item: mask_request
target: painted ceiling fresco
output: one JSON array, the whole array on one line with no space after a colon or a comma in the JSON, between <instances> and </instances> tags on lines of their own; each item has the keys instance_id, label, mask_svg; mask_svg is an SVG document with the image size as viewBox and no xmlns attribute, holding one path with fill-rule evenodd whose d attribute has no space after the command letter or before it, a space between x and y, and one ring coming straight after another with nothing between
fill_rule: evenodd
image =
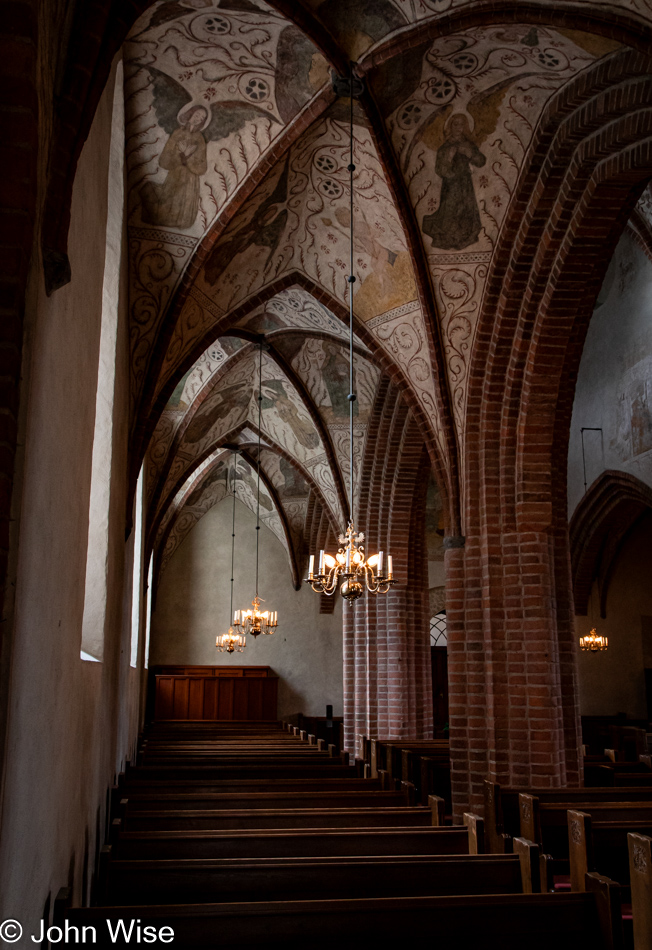
<instances>
[{"instance_id":1,"label":"painted ceiling fresco","mask_svg":"<svg viewBox=\"0 0 652 950\"><path fill-rule=\"evenodd\" d=\"M389 91L379 88L378 93L384 106L387 129L408 188L424 244L441 325L449 379L458 431L463 435L467 372L489 267L538 119L546 103L566 82L597 59L618 47L612 41L548 28L511 26L473 29L436 39L419 52L419 69L415 63L415 51L410 52L410 69L403 72L403 82Z\"/></svg>"},{"instance_id":2,"label":"painted ceiling fresco","mask_svg":"<svg viewBox=\"0 0 652 950\"><path fill-rule=\"evenodd\" d=\"M134 431L153 432L147 451L147 492L153 541L163 564L200 515L224 496L224 448L236 444L244 452L238 490L245 500L258 440L257 339L264 336L261 466L269 489L269 524L295 561L305 547L308 513L316 499L333 526L343 521L349 477L348 420L349 359L348 340L350 209L348 99L336 97L326 52L339 48L340 62L355 61L368 89L354 105L354 388L354 475L359 479L369 423L383 371L404 391L433 454L449 474L463 461L468 373L488 276L544 110L569 82L620 48L612 39L544 24L500 24L456 28L449 15L473 0L300 0L295 8L315 42L265 0L158 0L133 27L124 51L130 283L131 393ZM652 0L577 0L576 6L619 10L652 23ZM649 224L652 204L646 191L636 210ZM440 33L424 26L444 16ZM450 461L451 444L461 458Z\"/></svg>"},{"instance_id":3,"label":"painted ceiling fresco","mask_svg":"<svg viewBox=\"0 0 652 950\"><path fill-rule=\"evenodd\" d=\"M139 334L134 352L139 365L146 359L173 289L202 235L292 120L328 80L328 63L304 34L261 0L222 2L165 0L150 7L133 28L125 47L126 148L131 259L131 311L134 322L149 332Z\"/></svg>"},{"instance_id":4,"label":"painted ceiling fresco","mask_svg":"<svg viewBox=\"0 0 652 950\"><path fill-rule=\"evenodd\" d=\"M300 272L317 290L326 292L333 301L348 307L347 285L350 233L349 149L346 108L338 102L280 160L210 252L185 305L161 371L159 387L167 381L179 357L192 350L198 339L285 276ZM354 264L358 277L354 286L354 311L358 321L408 380L438 435L435 388L428 345L428 332L417 294L414 271L404 232L368 127L359 117L355 129L354 161L358 167L354 179ZM269 322L281 315L281 304L291 307L299 302L296 290L284 300L275 294L275 304L264 309Z\"/></svg>"},{"instance_id":5,"label":"painted ceiling fresco","mask_svg":"<svg viewBox=\"0 0 652 950\"><path fill-rule=\"evenodd\" d=\"M221 452L190 479L169 510L168 523L161 531L159 537L163 542L159 570L164 570L174 552L199 520L212 508L226 498L232 498L233 474L233 456L231 452ZM239 455L236 459L235 474L236 498L255 513L257 506L257 470ZM278 511L264 483L261 483L260 498L260 523L269 528L289 553L287 536Z\"/></svg>"},{"instance_id":6,"label":"painted ceiling fresco","mask_svg":"<svg viewBox=\"0 0 652 950\"><path fill-rule=\"evenodd\" d=\"M472 6L478 0L371 0L306 0L305 5L309 7L333 35L341 47L353 61L363 60L365 54L378 44L385 42L414 25ZM576 6L618 11L624 10L639 17L643 21L652 19L652 0L578 0Z\"/></svg>"}]
</instances>

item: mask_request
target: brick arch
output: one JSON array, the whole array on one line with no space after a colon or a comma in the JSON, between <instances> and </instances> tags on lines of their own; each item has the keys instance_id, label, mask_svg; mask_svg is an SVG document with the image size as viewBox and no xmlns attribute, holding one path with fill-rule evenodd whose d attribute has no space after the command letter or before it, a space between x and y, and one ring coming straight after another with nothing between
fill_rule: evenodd
<instances>
[{"instance_id":1,"label":"brick arch","mask_svg":"<svg viewBox=\"0 0 652 950\"><path fill-rule=\"evenodd\" d=\"M652 488L631 474L614 470L606 470L594 481L580 501L570 521L569 530L571 565L575 614L586 616L593 582L598 579L601 617L606 617L606 605L608 590L615 564L627 534L643 515L652 509Z\"/></svg>"},{"instance_id":2,"label":"brick arch","mask_svg":"<svg viewBox=\"0 0 652 950\"><path fill-rule=\"evenodd\" d=\"M643 156L637 158L628 148L652 132L652 114L640 121L625 111L645 110L652 92L651 60L628 51L615 54L567 85L547 106L542 118L495 254L474 345L467 408L468 422L479 421L483 435L473 426L466 442L467 451L474 449L492 427L500 441L500 432L515 431L515 440L502 438L500 464L502 471L519 472L519 511L513 508L507 516L527 522L527 493L539 494L538 486L529 487L524 449L529 437L524 426L528 413L537 412L539 427L544 389L548 389L555 410L565 383L574 391L573 367L559 358L572 339L577 363L602 275L637 197L652 172L650 161ZM507 496L500 501L508 507Z\"/></svg>"},{"instance_id":3,"label":"brick arch","mask_svg":"<svg viewBox=\"0 0 652 950\"><path fill-rule=\"evenodd\" d=\"M581 769L578 686L566 510L566 457L575 381L586 331L603 272L633 206L652 170L652 129L650 61L638 53L616 52L579 76L553 97L544 110L496 249L474 343L466 416L464 526L466 547L447 552L447 615L449 636L450 712L451 738L456 747L452 775L455 808L481 807L481 779L488 775L505 784L549 786L580 783Z\"/></svg>"},{"instance_id":4,"label":"brick arch","mask_svg":"<svg viewBox=\"0 0 652 950\"><path fill-rule=\"evenodd\" d=\"M365 594L354 608L344 607L344 696L345 744L350 751L354 750L357 736L362 734L388 738L428 738L432 731L432 708L427 577L427 558L425 550L425 509L430 459L416 420L399 390L386 378L381 381L368 429L361 473L356 492L360 502L355 526L365 534L365 549L368 555L381 549L393 556L397 586L386 594Z\"/></svg>"}]
</instances>

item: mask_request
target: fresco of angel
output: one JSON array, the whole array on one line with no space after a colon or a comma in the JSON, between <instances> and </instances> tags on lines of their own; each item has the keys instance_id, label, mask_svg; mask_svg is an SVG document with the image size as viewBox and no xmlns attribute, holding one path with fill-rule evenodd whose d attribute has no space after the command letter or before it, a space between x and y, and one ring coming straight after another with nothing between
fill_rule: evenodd
<instances>
[{"instance_id":1,"label":"fresco of angel","mask_svg":"<svg viewBox=\"0 0 652 950\"><path fill-rule=\"evenodd\" d=\"M147 181L140 189L142 219L144 223L184 230L193 227L199 210L200 192L200 177L207 172L207 142L223 140L250 121L261 116L278 123L274 116L252 104L239 101L223 101L214 103L209 107L202 104L192 104L192 96L180 83L154 67L146 66L152 78L153 103L159 125L169 136L159 159L159 168L167 171L166 179L161 183Z\"/></svg>"},{"instance_id":2,"label":"fresco of angel","mask_svg":"<svg viewBox=\"0 0 652 950\"><path fill-rule=\"evenodd\" d=\"M471 174L471 166L480 167L485 166L486 158L471 138L467 116L463 113L455 113L448 123L446 139L436 154L435 171L442 179L439 206L433 214L423 216L422 230L431 238L433 247L450 250L461 250L477 242L482 226Z\"/></svg>"},{"instance_id":3,"label":"fresco of angel","mask_svg":"<svg viewBox=\"0 0 652 950\"><path fill-rule=\"evenodd\" d=\"M478 242L482 225L472 177L472 169L484 167L487 159L480 147L486 138L496 130L500 115L500 108L508 88L519 77L510 77L473 96L467 105L466 112L453 112L453 102L439 111L418 137L435 152L435 172L442 179L438 208L434 213L423 216L422 231L431 238L433 248L460 251ZM470 126L470 118L473 123L473 133Z\"/></svg>"}]
</instances>

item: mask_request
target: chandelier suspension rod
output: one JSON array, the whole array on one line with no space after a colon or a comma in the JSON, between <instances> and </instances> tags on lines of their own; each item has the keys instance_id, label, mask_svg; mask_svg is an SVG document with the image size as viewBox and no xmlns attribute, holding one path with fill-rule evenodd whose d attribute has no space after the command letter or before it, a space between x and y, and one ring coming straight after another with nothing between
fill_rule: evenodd
<instances>
[{"instance_id":1,"label":"chandelier suspension rod","mask_svg":"<svg viewBox=\"0 0 652 950\"><path fill-rule=\"evenodd\" d=\"M258 598L259 572L259 545L260 523L260 472L261 440L261 422L262 400L262 365L263 341L262 337L260 341L259 364L259 383L258 406L258 445L257 468L257 511L256 534L256 579L255 588L256 598Z\"/></svg>"},{"instance_id":2,"label":"chandelier suspension rod","mask_svg":"<svg viewBox=\"0 0 652 950\"><path fill-rule=\"evenodd\" d=\"M232 549L231 568L230 591L230 603L229 622L231 623L233 616L233 602L234 580L235 535L236 496L236 467L237 463L236 459L237 455L235 449L232 454L233 458L233 473L232 488L233 500L232 523Z\"/></svg>"},{"instance_id":3,"label":"chandelier suspension rod","mask_svg":"<svg viewBox=\"0 0 652 950\"><path fill-rule=\"evenodd\" d=\"M350 175L350 273L348 277L349 289L349 392L348 396L349 406L349 421L350 425L349 442L350 466L349 521L353 521L354 499L353 432L354 403L357 397L354 391L353 338L353 285L356 279L354 275L354 209L353 184L355 167L353 157L354 136L353 113L353 65L351 62L350 67L350 160L348 168Z\"/></svg>"}]
</instances>

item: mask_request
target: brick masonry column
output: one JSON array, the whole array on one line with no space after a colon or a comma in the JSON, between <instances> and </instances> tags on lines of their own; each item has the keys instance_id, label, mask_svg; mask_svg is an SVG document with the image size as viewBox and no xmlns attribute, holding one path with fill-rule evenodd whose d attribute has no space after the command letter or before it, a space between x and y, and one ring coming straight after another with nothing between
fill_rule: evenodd
<instances>
[{"instance_id":1,"label":"brick masonry column","mask_svg":"<svg viewBox=\"0 0 652 950\"><path fill-rule=\"evenodd\" d=\"M432 734L432 696L425 530L425 503L429 465L423 441L410 411L395 388L386 384L381 386L369 427L360 482L358 528L364 532L366 555L382 550L393 557L397 586L385 594L366 594L351 608L344 606L344 707L346 748L353 753L359 735L383 738L429 738Z\"/></svg>"}]
</instances>

